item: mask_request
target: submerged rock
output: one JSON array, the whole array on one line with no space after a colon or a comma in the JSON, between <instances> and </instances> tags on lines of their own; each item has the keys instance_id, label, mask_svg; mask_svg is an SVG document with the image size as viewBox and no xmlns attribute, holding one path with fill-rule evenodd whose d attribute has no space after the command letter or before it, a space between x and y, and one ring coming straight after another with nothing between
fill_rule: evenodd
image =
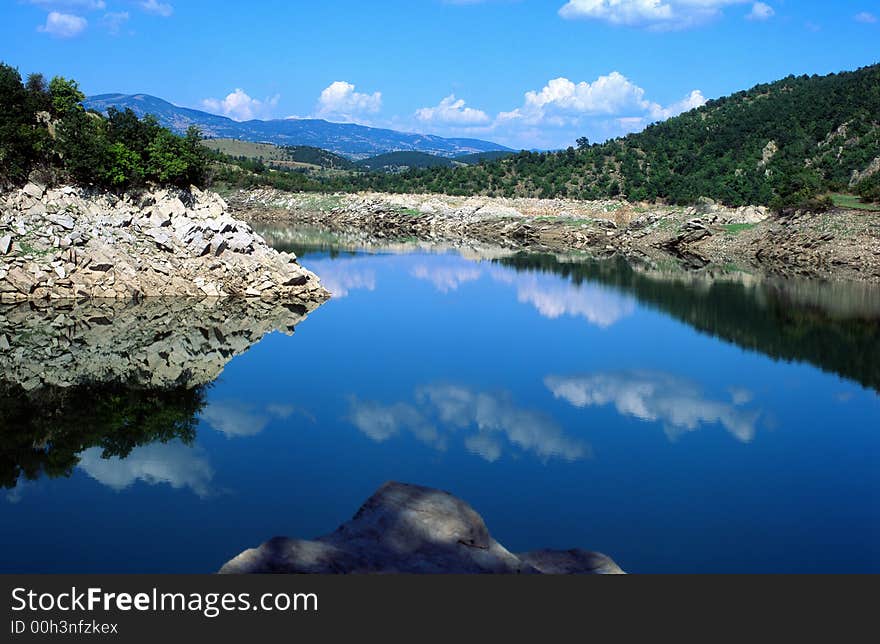
<instances>
[{"instance_id":1,"label":"submerged rock","mask_svg":"<svg viewBox=\"0 0 880 644\"><path fill-rule=\"evenodd\" d=\"M364 503L352 519L330 534L311 540L276 537L256 548L244 551L221 568L220 574L285 573L356 574L373 573L465 574L478 573L513 574L624 574L608 556L583 550L556 551L542 550L520 554L511 553L491 536L481 516L467 503L444 491L408 484L390 482L385 484Z\"/></svg>"},{"instance_id":2,"label":"submerged rock","mask_svg":"<svg viewBox=\"0 0 880 644\"><path fill-rule=\"evenodd\" d=\"M315 275L298 265L292 256L274 251L248 224L227 215L228 206L218 195L192 187L188 190L158 190L141 195L120 197L112 194L72 188L50 189L31 183L20 190L0 195L0 302L95 298L126 299L163 296L255 297L318 303L330 297Z\"/></svg>"}]
</instances>

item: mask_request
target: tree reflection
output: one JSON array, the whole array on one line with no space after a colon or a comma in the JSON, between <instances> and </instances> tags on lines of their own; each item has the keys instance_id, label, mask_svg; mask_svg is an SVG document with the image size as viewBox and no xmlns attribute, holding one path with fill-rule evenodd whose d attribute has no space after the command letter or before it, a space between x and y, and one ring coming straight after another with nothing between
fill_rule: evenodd
<instances>
[{"instance_id":1,"label":"tree reflection","mask_svg":"<svg viewBox=\"0 0 880 644\"><path fill-rule=\"evenodd\" d=\"M19 385L0 380L0 486L14 488L20 477L33 481L43 475L51 477L68 477L79 462L79 454L88 448L100 448L102 458L127 457L134 448L152 443L178 440L191 445L196 436L197 414L205 407L207 386L200 386L190 389L183 386L167 389L148 389L128 387L122 384L93 384L68 387L47 387L28 393Z\"/></svg>"},{"instance_id":2,"label":"tree reflection","mask_svg":"<svg viewBox=\"0 0 880 644\"><path fill-rule=\"evenodd\" d=\"M575 283L591 282L611 286L623 293L634 295L642 305L651 306L686 323L700 331L750 350L756 350L775 359L807 362L820 368L854 380L867 387L880 391L880 288L862 284L832 284L812 281L761 279L742 273L708 275L638 268L623 260L580 259L565 261L553 255L522 253L494 261L517 270L546 272L567 277Z\"/></svg>"}]
</instances>

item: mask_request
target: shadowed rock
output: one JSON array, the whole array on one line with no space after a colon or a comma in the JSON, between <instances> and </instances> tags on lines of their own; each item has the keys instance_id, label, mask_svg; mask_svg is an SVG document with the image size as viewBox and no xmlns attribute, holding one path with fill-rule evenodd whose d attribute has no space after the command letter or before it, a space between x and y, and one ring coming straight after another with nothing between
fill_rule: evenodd
<instances>
[{"instance_id":1,"label":"shadowed rock","mask_svg":"<svg viewBox=\"0 0 880 644\"><path fill-rule=\"evenodd\" d=\"M514 574L623 574L622 570L606 555L580 550L561 551L543 550L516 555L492 538L483 520L470 505L446 492L414 485L391 482L385 484L365 502L351 520L343 524L334 532L311 541L276 537L256 548L247 550L225 564L220 570L221 574L281 573L360 574L368 573L468 574L479 573Z\"/></svg>"}]
</instances>

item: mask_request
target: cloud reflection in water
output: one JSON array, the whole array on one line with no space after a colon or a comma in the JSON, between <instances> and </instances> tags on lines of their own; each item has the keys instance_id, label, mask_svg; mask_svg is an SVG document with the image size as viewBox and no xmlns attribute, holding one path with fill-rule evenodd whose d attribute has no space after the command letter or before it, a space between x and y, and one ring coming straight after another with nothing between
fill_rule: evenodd
<instances>
[{"instance_id":1,"label":"cloud reflection in water","mask_svg":"<svg viewBox=\"0 0 880 644\"><path fill-rule=\"evenodd\" d=\"M136 448L125 458L114 457L102 458L102 449L98 447L90 448L81 453L78 467L91 477L100 483L118 491L122 490L139 481L152 485L167 484L176 489L190 488L197 496L204 497L210 495L210 485L215 472L201 449L176 443L156 443Z\"/></svg>"},{"instance_id":2,"label":"cloud reflection in water","mask_svg":"<svg viewBox=\"0 0 880 644\"><path fill-rule=\"evenodd\" d=\"M475 391L459 385L430 385L417 388L414 404L400 403L385 405L372 401L351 400L349 419L359 430L375 441L383 442L406 431L422 442L442 451L453 433L462 433L465 447L471 452L490 462L498 461L506 448L515 448L523 452L531 452L543 460L554 458L573 461L592 456L589 444L568 437L552 419L538 412L518 407L506 393L496 394Z\"/></svg>"},{"instance_id":3,"label":"cloud reflection in water","mask_svg":"<svg viewBox=\"0 0 880 644\"><path fill-rule=\"evenodd\" d=\"M760 411L742 408L753 398L752 393L740 388L731 389L733 404L707 399L696 383L672 374L648 371L626 371L589 374L580 376L547 376L544 383L554 396L580 408L613 404L618 413L645 421L662 422L667 435L672 441L685 433L698 430L704 425L718 423L739 440L746 443L753 440Z\"/></svg>"}]
</instances>

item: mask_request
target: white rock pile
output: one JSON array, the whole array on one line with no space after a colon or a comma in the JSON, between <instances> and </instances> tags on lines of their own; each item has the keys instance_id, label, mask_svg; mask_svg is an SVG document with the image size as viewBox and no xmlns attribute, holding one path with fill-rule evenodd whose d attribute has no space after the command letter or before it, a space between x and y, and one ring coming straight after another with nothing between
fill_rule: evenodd
<instances>
[{"instance_id":1,"label":"white rock pile","mask_svg":"<svg viewBox=\"0 0 880 644\"><path fill-rule=\"evenodd\" d=\"M91 298L138 299L142 297L171 296L223 297L234 296L321 302L330 297L315 275L297 264L295 255L275 251L246 223L230 217L226 203L218 195L192 187L188 190L167 189L120 197L107 193L72 187L49 189L31 182L22 189L0 195L0 302Z\"/></svg>"}]
</instances>

